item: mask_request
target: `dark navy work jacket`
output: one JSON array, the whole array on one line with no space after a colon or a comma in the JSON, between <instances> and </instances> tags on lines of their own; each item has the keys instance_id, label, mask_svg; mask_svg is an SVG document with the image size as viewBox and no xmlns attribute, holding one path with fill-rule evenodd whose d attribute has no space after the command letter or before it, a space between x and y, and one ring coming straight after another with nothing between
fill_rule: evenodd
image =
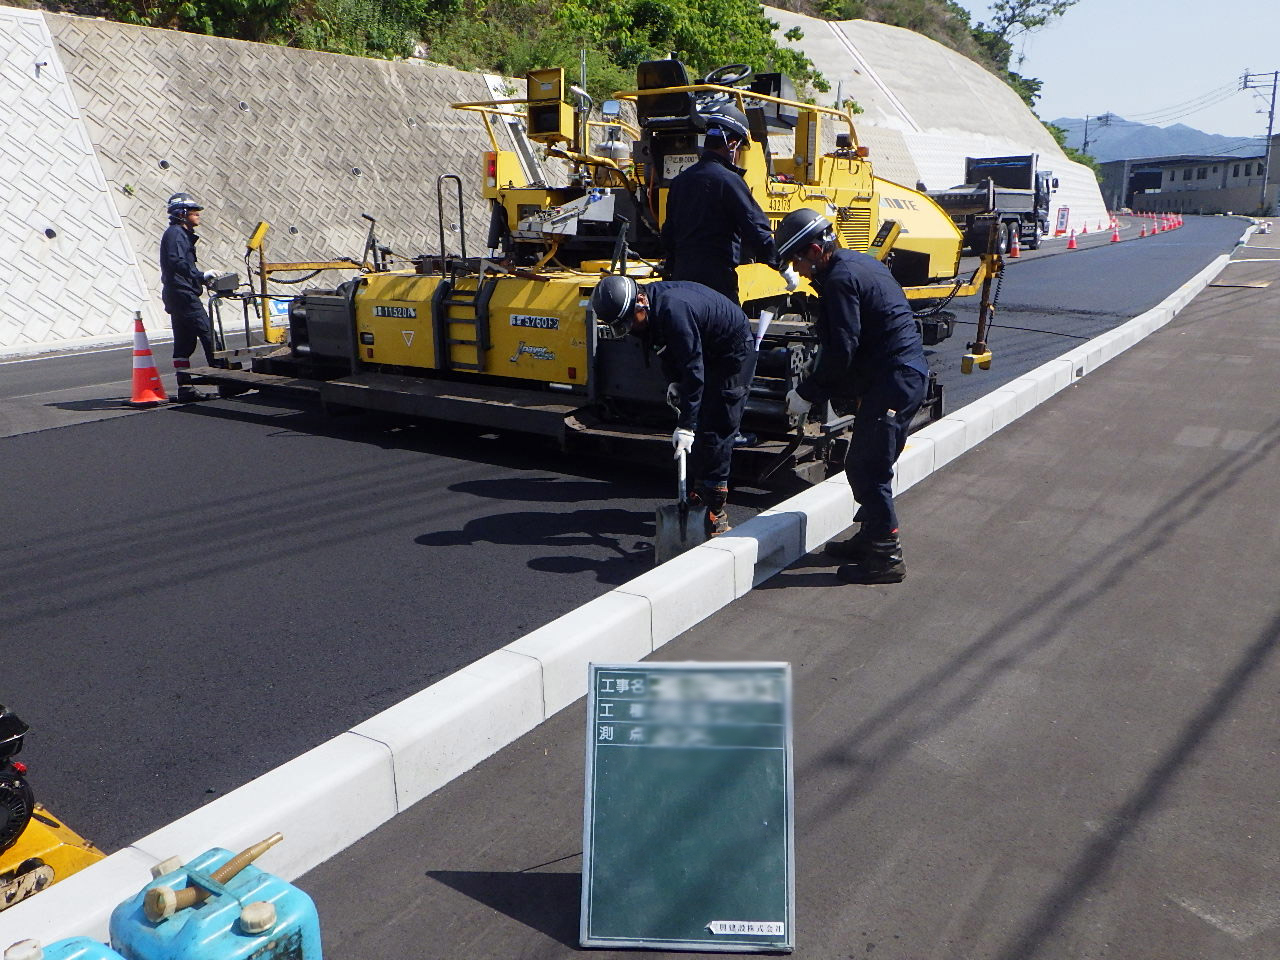
<instances>
[{"instance_id":1,"label":"dark navy work jacket","mask_svg":"<svg viewBox=\"0 0 1280 960\"><path fill-rule=\"evenodd\" d=\"M649 299L648 328L644 336L658 349L667 382L679 382L680 398L679 428L694 429L708 382L740 369L753 346L753 336L745 314L738 305L721 294L695 282L663 281L646 284L643 288ZM713 382L711 386L715 390L720 384Z\"/></svg>"},{"instance_id":2,"label":"dark navy work jacket","mask_svg":"<svg viewBox=\"0 0 1280 960\"><path fill-rule=\"evenodd\" d=\"M895 366L906 366L928 375L921 336L904 292L885 264L862 252L836 249L824 273L812 279L819 296L815 327L821 347L817 368L796 390L805 399L816 403L835 397L855 397L862 393L873 378L890 372Z\"/></svg>"},{"instance_id":3,"label":"dark navy work jacket","mask_svg":"<svg viewBox=\"0 0 1280 960\"><path fill-rule=\"evenodd\" d=\"M743 177L744 171L714 151L704 149L698 162L685 170L672 181L667 197L666 214L662 234L670 276L682 279L695 279L688 271L696 270L700 263L710 270L734 269L741 261L742 246L746 245L755 260L773 266L777 263L774 241L767 218L751 194Z\"/></svg>"},{"instance_id":4,"label":"dark navy work jacket","mask_svg":"<svg viewBox=\"0 0 1280 960\"><path fill-rule=\"evenodd\" d=\"M198 235L181 224L173 223L163 233L160 246L160 263L162 287L162 297L166 305L200 300L203 289L203 273L197 265L196 243L199 239Z\"/></svg>"}]
</instances>

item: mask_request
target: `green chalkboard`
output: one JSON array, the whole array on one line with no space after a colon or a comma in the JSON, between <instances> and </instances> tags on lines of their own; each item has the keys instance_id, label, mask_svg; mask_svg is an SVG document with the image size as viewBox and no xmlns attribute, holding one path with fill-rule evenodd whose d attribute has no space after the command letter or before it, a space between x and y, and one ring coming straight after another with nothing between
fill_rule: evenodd
<instances>
[{"instance_id":1,"label":"green chalkboard","mask_svg":"<svg viewBox=\"0 0 1280 960\"><path fill-rule=\"evenodd\" d=\"M590 947L649 947L669 950L790 952L794 943L793 781L789 665L784 663L652 663L589 666L581 944Z\"/></svg>"}]
</instances>

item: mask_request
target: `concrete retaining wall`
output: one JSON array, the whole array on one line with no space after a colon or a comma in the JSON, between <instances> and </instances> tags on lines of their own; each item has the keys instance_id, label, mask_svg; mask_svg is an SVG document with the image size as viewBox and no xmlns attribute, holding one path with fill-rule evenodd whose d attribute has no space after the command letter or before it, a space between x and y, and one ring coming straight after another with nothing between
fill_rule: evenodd
<instances>
[{"instance_id":1,"label":"concrete retaining wall","mask_svg":"<svg viewBox=\"0 0 1280 960\"><path fill-rule=\"evenodd\" d=\"M463 179L468 252L482 252L489 214L479 194L483 150L491 149L478 115L449 109L450 102L501 97L504 81L415 61L391 62L303 51L55 14L0 8L5 96L0 113L0 253L17 268L15 278L0 293L0 354L127 337L135 309L142 309L152 331L168 329L159 301L158 239L166 223L165 198L179 189L193 193L205 206L201 266L244 272L244 241L260 219L273 224L267 239L268 258L277 262L361 257L367 225L362 212L378 217L380 240L404 255L439 249L436 176L454 172ZM460 217L446 194L446 244L457 251Z\"/></svg>"},{"instance_id":2,"label":"concrete retaining wall","mask_svg":"<svg viewBox=\"0 0 1280 960\"><path fill-rule=\"evenodd\" d=\"M839 98L856 100L865 112L856 118L859 140L870 147L877 175L914 187L918 180L934 191L964 182L964 157L1039 153L1042 166L1059 178L1060 185L1051 205L1051 222L1056 221L1059 207L1068 207L1067 229L1096 228L1109 219L1096 178L1089 168L1069 160L1045 127L1004 82L969 59L924 36L905 29L868 21L825 21L770 7L767 15L779 24L776 39L805 53L831 83L831 91L818 99L832 105ZM804 35L797 41L784 40L784 33L798 27ZM912 164L906 168L898 158L904 141Z\"/></svg>"}]
</instances>

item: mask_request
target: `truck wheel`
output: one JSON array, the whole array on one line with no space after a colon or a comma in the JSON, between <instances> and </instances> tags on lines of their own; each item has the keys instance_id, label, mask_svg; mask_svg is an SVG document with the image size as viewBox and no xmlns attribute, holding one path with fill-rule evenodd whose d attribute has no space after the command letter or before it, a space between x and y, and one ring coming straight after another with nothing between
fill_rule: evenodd
<instances>
[{"instance_id":1,"label":"truck wheel","mask_svg":"<svg viewBox=\"0 0 1280 960\"><path fill-rule=\"evenodd\" d=\"M1027 244L1028 248L1032 250L1039 250L1041 243L1041 234L1039 228L1037 227L1033 229L1033 230Z\"/></svg>"},{"instance_id":2,"label":"truck wheel","mask_svg":"<svg viewBox=\"0 0 1280 960\"><path fill-rule=\"evenodd\" d=\"M998 231L996 241L996 252L1001 255L1007 254L1010 248L1010 233L1006 225L1001 224L997 229Z\"/></svg>"}]
</instances>

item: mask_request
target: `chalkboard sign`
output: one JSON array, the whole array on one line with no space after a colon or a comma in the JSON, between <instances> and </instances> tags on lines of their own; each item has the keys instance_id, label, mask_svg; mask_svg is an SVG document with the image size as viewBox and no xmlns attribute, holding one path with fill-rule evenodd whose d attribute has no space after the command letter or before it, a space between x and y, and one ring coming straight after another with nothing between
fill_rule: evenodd
<instances>
[{"instance_id":1,"label":"chalkboard sign","mask_svg":"<svg viewBox=\"0 0 1280 960\"><path fill-rule=\"evenodd\" d=\"M652 663L589 666L581 940L587 947L649 947L667 950L728 951L791 951L794 941L793 781L789 665L784 663Z\"/></svg>"}]
</instances>

